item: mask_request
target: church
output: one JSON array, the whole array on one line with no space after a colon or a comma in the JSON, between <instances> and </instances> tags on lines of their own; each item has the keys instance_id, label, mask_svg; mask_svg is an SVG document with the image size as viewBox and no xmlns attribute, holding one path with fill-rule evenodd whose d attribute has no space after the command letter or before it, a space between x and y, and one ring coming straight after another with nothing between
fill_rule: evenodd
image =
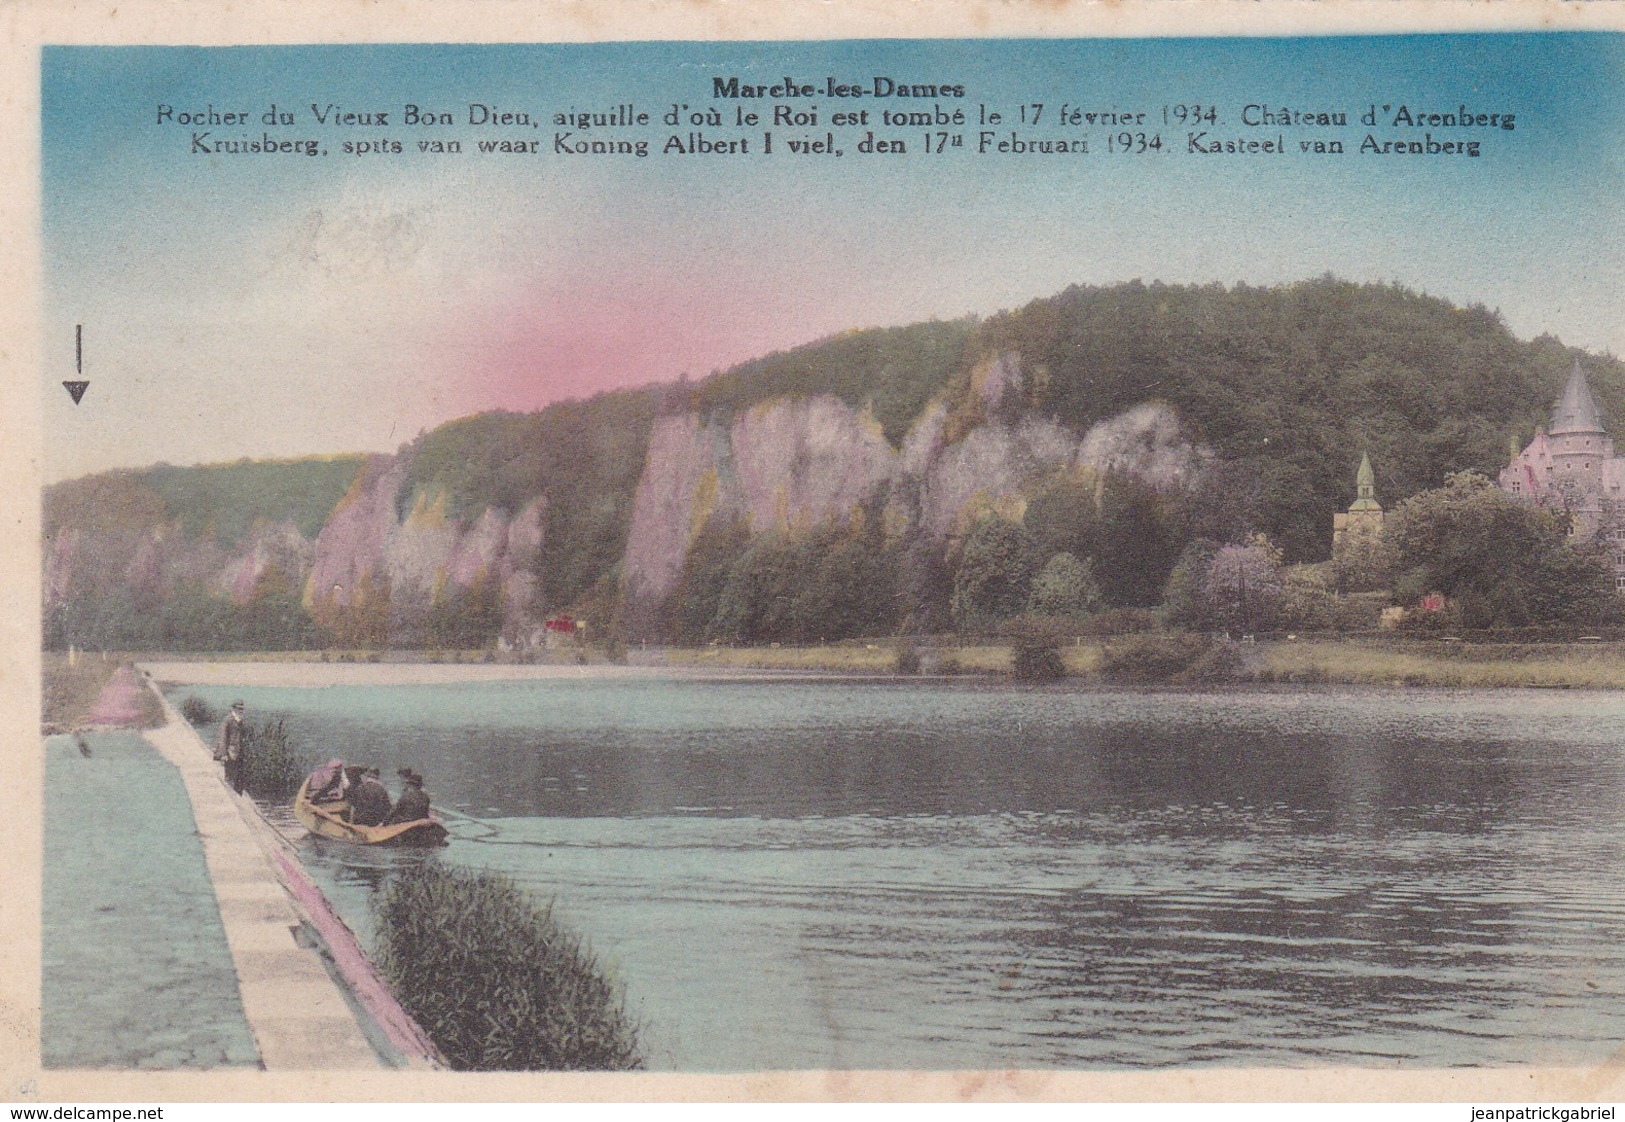
<instances>
[{"instance_id":1,"label":"church","mask_svg":"<svg viewBox=\"0 0 1625 1122\"><path fill-rule=\"evenodd\" d=\"M1625 592L1625 528L1613 514L1625 493L1625 457L1615 456L1614 441L1603 426L1602 415L1577 358L1564 390L1555 407L1548 427L1537 431L1531 443L1515 454L1497 478L1501 489L1535 503L1566 499L1574 518L1571 534L1578 540L1589 540L1601 531L1608 535L1617 589Z\"/></svg>"}]
</instances>

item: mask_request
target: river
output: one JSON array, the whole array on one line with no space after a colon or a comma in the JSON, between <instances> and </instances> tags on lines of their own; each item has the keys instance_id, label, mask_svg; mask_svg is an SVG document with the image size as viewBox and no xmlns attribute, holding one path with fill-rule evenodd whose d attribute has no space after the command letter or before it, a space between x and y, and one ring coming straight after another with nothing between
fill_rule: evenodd
<instances>
[{"instance_id":1,"label":"river","mask_svg":"<svg viewBox=\"0 0 1625 1122\"><path fill-rule=\"evenodd\" d=\"M219 706L243 696L254 716L280 715L311 754L423 771L437 805L459 814L442 860L505 871L548 898L624 983L654 1069L721 1072L770 1068L1160 1068L1189 1065L1422 1067L1597 1064L1625 1040L1625 696L1595 692L1288 689L1219 693L1022 688L996 681L671 676L417 686L181 687ZM304 861L363 940L371 940L368 893L411 854L365 851L305 838Z\"/></svg>"}]
</instances>

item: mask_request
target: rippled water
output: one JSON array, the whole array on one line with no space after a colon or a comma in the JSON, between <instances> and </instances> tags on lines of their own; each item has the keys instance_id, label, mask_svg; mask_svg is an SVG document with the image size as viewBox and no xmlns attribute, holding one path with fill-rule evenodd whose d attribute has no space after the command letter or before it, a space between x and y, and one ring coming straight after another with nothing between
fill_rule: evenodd
<instances>
[{"instance_id":1,"label":"rippled water","mask_svg":"<svg viewBox=\"0 0 1625 1122\"><path fill-rule=\"evenodd\" d=\"M1135 1067L1203 1064L1432 1066L1597 1063L1625 1041L1625 698L1584 692L1277 691L1222 694L1024 690L993 683L669 678L376 688L190 690L218 703L244 695L253 709L283 713L300 740L333 755L424 771L437 803L479 819L458 821L448 860L505 870L548 895L623 978L648 1031L652 1067L698 1070L814 1067ZM408 856L364 852L310 840L306 860L365 938L368 889Z\"/></svg>"}]
</instances>

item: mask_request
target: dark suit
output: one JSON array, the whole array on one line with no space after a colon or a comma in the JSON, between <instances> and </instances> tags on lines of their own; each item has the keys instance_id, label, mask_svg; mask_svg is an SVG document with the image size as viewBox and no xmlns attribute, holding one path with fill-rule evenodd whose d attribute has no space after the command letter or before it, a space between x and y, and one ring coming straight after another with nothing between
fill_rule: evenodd
<instances>
[{"instance_id":1,"label":"dark suit","mask_svg":"<svg viewBox=\"0 0 1625 1122\"><path fill-rule=\"evenodd\" d=\"M389 816L386 824L391 824L415 821L429 817L430 799L421 785L408 782Z\"/></svg>"},{"instance_id":2,"label":"dark suit","mask_svg":"<svg viewBox=\"0 0 1625 1122\"><path fill-rule=\"evenodd\" d=\"M381 825L390 814L391 800L385 787L375 777L363 776L350 792L349 797L352 813L351 821L356 825L367 826Z\"/></svg>"}]
</instances>

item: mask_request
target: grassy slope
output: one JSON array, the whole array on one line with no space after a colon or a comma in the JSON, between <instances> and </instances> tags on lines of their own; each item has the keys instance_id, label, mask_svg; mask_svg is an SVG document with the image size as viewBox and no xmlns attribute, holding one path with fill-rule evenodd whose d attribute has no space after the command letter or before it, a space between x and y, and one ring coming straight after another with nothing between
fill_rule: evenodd
<instances>
[{"instance_id":1,"label":"grassy slope","mask_svg":"<svg viewBox=\"0 0 1625 1122\"><path fill-rule=\"evenodd\" d=\"M104 661L100 655L81 653L77 666L70 666L66 653L47 653L42 658L42 725L72 729L82 724L113 675L127 660L110 656ZM149 688L142 692L140 728L153 728L165 723L161 705Z\"/></svg>"}]
</instances>

